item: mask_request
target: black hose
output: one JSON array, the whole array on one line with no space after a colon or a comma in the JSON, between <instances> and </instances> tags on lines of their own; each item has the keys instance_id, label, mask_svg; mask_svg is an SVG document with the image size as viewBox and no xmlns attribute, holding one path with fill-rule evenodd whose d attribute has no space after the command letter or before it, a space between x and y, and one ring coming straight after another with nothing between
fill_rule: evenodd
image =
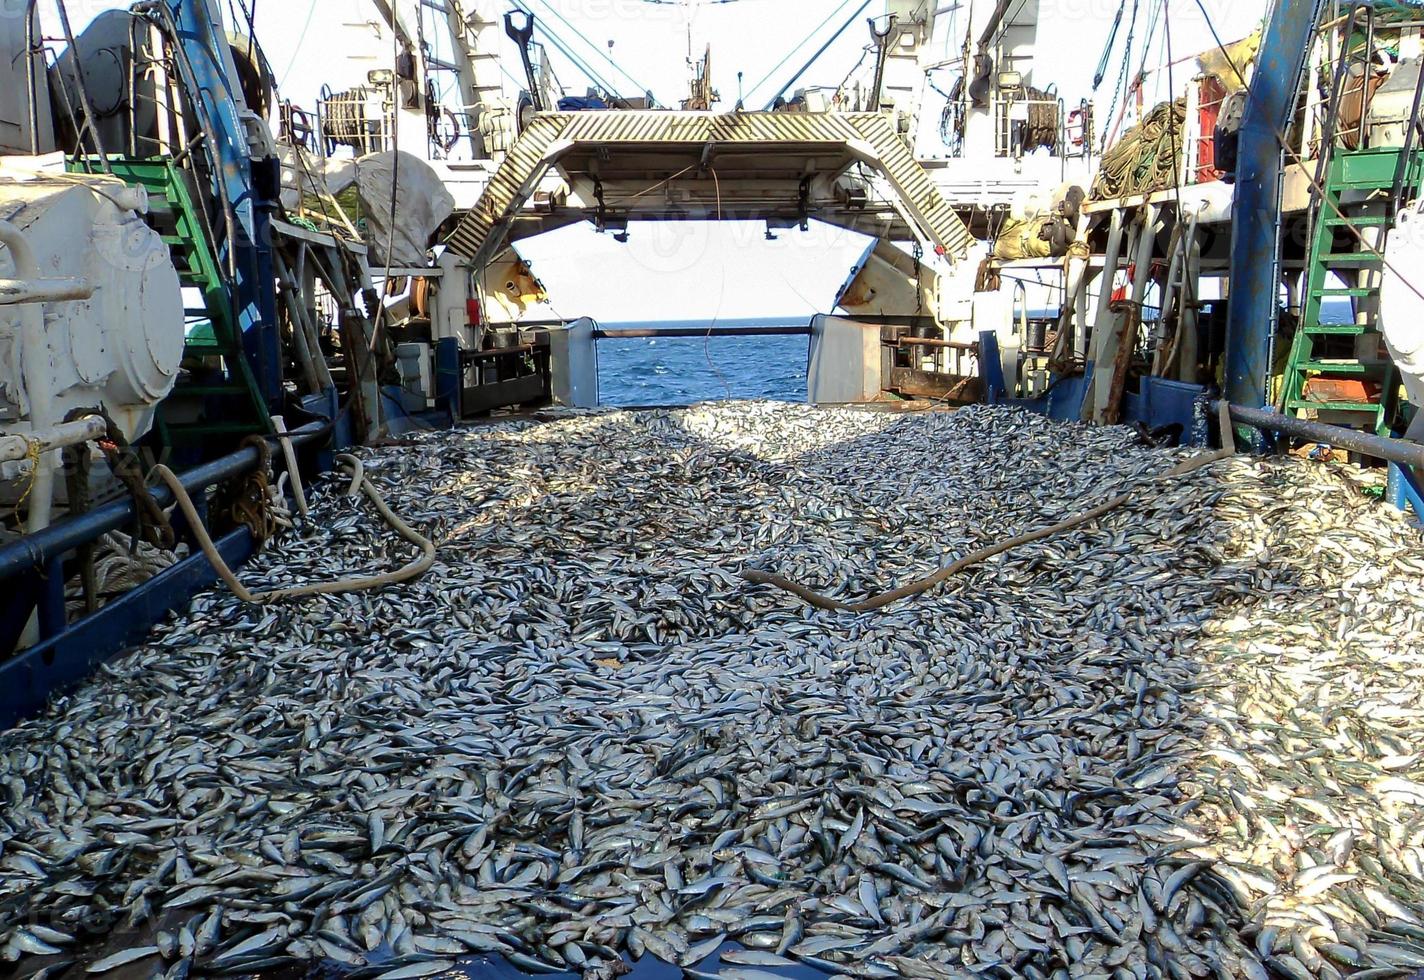
<instances>
[{"instance_id":1,"label":"black hose","mask_svg":"<svg viewBox=\"0 0 1424 980\"><path fill-rule=\"evenodd\" d=\"M1424 445L1410 440L1385 437L1342 427L1288 416L1274 411L1229 404L1230 417L1235 421L1263 431L1275 432L1303 440L1322 444L1389 462L1424 468ZM1213 409L1223 402L1213 402Z\"/></svg>"}]
</instances>

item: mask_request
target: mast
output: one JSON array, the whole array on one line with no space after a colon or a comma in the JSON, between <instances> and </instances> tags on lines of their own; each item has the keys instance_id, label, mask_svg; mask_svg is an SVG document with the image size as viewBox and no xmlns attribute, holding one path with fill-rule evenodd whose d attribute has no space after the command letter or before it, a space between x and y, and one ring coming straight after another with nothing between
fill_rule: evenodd
<instances>
[{"instance_id":1,"label":"mast","mask_svg":"<svg viewBox=\"0 0 1424 980\"><path fill-rule=\"evenodd\" d=\"M1281 135L1285 133L1296 104L1307 56L1322 0L1277 0L1264 33L1256 71L1248 92L1240 131L1234 200L1226 361L1227 396L1231 403L1257 409L1266 403L1280 274L1279 268L1282 156Z\"/></svg>"}]
</instances>

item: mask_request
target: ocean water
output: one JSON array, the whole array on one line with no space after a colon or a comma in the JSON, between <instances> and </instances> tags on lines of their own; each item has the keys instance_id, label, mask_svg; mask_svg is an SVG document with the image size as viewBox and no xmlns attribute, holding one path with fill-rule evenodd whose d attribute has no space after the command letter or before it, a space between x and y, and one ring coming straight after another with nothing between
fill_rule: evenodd
<instances>
[{"instance_id":1,"label":"ocean water","mask_svg":"<svg viewBox=\"0 0 1424 980\"><path fill-rule=\"evenodd\" d=\"M609 406L683 405L701 401L732 399L765 399L803 402L807 396L806 371L810 339L802 336L715 336L702 338L606 339L597 342L600 403ZM719 321L716 328L744 328L754 326L806 326L808 318ZM702 321L671 321L664 323L601 323L602 328L706 328L712 325Z\"/></svg>"},{"instance_id":2,"label":"ocean water","mask_svg":"<svg viewBox=\"0 0 1424 980\"><path fill-rule=\"evenodd\" d=\"M600 403L616 407L676 405L727 399L764 399L803 402L807 396L806 371L810 338L794 336L753 336L747 337L600 339L597 347ZM718 321L717 328L743 328L755 326L805 326L809 318L767 318ZM603 328L708 328L708 321L668 321L660 323L634 322L601 322ZM1353 311L1348 301L1332 300L1325 302L1320 319L1328 323L1348 323ZM1057 316L1057 310L1031 310L1034 317Z\"/></svg>"}]
</instances>

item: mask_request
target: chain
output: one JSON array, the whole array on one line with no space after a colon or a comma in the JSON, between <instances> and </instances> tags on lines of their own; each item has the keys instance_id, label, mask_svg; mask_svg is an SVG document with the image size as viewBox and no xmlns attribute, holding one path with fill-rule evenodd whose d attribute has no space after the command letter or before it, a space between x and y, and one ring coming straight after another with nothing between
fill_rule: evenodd
<instances>
[{"instance_id":1,"label":"chain","mask_svg":"<svg viewBox=\"0 0 1424 980\"><path fill-rule=\"evenodd\" d=\"M28 441L25 459L29 464L29 475L25 489L14 506L13 516L18 523L19 514L32 492L37 481L42 455L42 444L38 439Z\"/></svg>"},{"instance_id":2,"label":"chain","mask_svg":"<svg viewBox=\"0 0 1424 980\"><path fill-rule=\"evenodd\" d=\"M258 466L233 487L226 502L226 512L235 524L247 526L259 548L277 533L278 523L274 513L270 479L271 449L266 440L259 436L250 436L241 443L242 448L257 447L259 454Z\"/></svg>"},{"instance_id":3,"label":"chain","mask_svg":"<svg viewBox=\"0 0 1424 980\"><path fill-rule=\"evenodd\" d=\"M916 316L920 315L923 310L923 296L921 259L924 253L922 244L917 237L913 243L912 252L915 268L916 285L915 289L916 299Z\"/></svg>"}]
</instances>

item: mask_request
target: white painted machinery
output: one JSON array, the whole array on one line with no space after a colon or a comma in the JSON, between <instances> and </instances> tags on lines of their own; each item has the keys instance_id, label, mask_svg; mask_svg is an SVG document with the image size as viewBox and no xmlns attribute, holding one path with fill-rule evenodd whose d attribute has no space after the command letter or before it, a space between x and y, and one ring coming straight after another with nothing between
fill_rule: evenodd
<instances>
[{"instance_id":1,"label":"white painted machinery","mask_svg":"<svg viewBox=\"0 0 1424 980\"><path fill-rule=\"evenodd\" d=\"M183 354L185 334L181 286L166 244L139 216L147 210L147 194L114 178L23 168L41 162L31 158L7 158L0 170L0 478L20 482L30 513L30 529L46 522L57 447L94 437L86 426L65 425L86 409L103 409L127 438L137 439L152 427L157 405L173 390Z\"/></svg>"},{"instance_id":2,"label":"white painted machinery","mask_svg":"<svg viewBox=\"0 0 1424 980\"><path fill-rule=\"evenodd\" d=\"M1386 263L1381 281L1379 321L1384 340L1398 370L1407 396L1418 410L1407 434L1408 439L1424 442L1424 294L1424 277L1417 272L1424 266L1424 199L1403 209L1386 241L1385 251Z\"/></svg>"}]
</instances>

